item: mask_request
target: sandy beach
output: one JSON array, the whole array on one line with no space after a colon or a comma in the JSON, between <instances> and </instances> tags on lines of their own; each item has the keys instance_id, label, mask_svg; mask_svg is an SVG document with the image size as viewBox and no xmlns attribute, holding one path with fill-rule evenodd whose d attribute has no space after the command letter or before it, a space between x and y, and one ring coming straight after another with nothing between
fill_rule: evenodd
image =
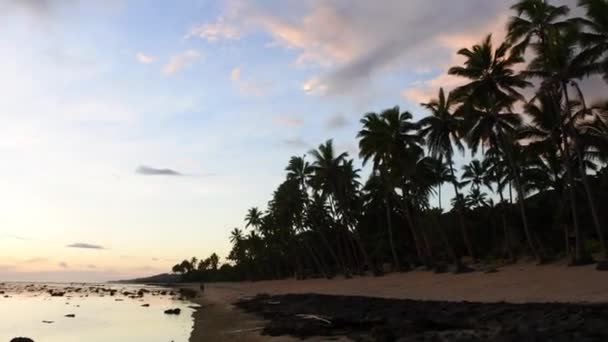
<instances>
[{"instance_id":1,"label":"sandy beach","mask_svg":"<svg viewBox=\"0 0 608 342\"><path fill-rule=\"evenodd\" d=\"M195 315L195 325L190 341L195 342L206 340L212 336L215 341L268 341L267 337L261 337L256 329L263 326L263 322L234 308L231 304L242 298L254 296L263 293L273 295L307 293L405 299L453 301L528 303L546 303L550 302L571 303L608 303L608 272L600 272L595 270L594 266L568 267L564 264L557 263L548 265L538 266L530 264L518 264L505 266L492 273L477 272L465 274L436 274L426 271L390 274L382 277L361 277L350 279L338 278L330 280L324 279L271 281L206 284L205 294L196 300L203 306ZM198 284L183 285L192 288L198 288ZM291 340L286 336L275 340ZM247 332L238 333L239 329Z\"/></svg>"}]
</instances>

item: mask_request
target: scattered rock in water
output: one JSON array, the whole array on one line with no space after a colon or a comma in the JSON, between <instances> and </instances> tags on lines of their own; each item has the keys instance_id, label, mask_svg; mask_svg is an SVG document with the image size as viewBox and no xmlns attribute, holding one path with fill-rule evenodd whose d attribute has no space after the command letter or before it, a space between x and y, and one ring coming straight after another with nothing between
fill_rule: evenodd
<instances>
[{"instance_id":1,"label":"scattered rock in water","mask_svg":"<svg viewBox=\"0 0 608 342\"><path fill-rule=\"evenodd\" d=\"M149 304L143 304L140 306L144 307L148 307L151 305Z\"/></svg>"},{"instance_id":2,"label":"scattered rock in water","mask_svg":"<svg viewBox=\"0 0 608 342\"><path fill-rule=\"evenodd\" d=\"M44 320L43 319L42 323L49 324L55 323L53 322L55 321Z\"/></svg>"},{"instance_id":3,"label":"scattered rock in water","mask_svg":"<svg viewBox=\"0 0 608 342\"><path fill-rule=\"evenodd\" d=\"M198 293L199 292L193 289L191 289L183 288L179 290L179 295L184 298L187 299L197 298Z\"/></svg>"},{"instance_id":4,"label":"scattered rock in water","mask_svg":"<svg viewBox=\"0 0 608 342\"><path fill-rule=\"evenodd\" d=\"M72 318L76 317L75 316L75 314L68 314L66 315L65 316L65 317Z\"/></svg>"},{"instance_id":5,"label":"scattered rock in water","mask_svg":"<svg viewBox=\"0 0 608 342\"><path fill-rule=\"evenodd\" d=\"M16 337L12 339L11 338L10 342L33 342L35 341L31 339L26 337Z\"/></svg>"},{"instance_id":6,"label":"scattered rock in water","mask_svg":"<svg viewBox=\"0 0 608 342\"><path fill-rule=\"evenodd\" d=\"M179 315L181 313L181 309L177 308L173 309L169 309L164 311L165 314L170 315Z\"/></svg>"}]
</instances>

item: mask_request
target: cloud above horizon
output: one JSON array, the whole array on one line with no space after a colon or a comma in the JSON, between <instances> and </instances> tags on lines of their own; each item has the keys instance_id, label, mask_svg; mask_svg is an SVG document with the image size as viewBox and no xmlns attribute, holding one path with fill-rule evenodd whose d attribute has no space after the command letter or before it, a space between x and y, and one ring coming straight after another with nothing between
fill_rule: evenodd
<instances>
[{"instance_id":1,"label":"cloud above horizon","mask_svg":"<svg viewBox=\"0 0 608 342\"><path fill-rule=\"evenodd\" d=\"M455 52L443 39L446 35L479 36L479 32L488 29L508 12L509 4L502 0L472 0L465 2L448 2L441 0L384 1L382 6L372 2L363 1L355 2L344 0L335 1L323 0L312 2L289 2L284 11L277 10L276 6L260 1L243 2L234 0L228 2L216 22L204 23L189 32L189 37L196 36L213 41L224 39L233 40L260 29L270 35L273 46L280 46L298 51L296 65L315 65L321 68L321 72L307 81L303 86L304 91L310 93L340 93L355 88L381 72L399 66L408 66L414 68L435 68ZM450 15L436 15L439 8Z\"/></svg>"},{"instance_id":2,"label":"cloud above horizon","mask_svg":"<svg viewBox=\"0 0 608 342\"><path fill-rule=\"evenodd\" d=\"M202 54L198 51L194 49L190 49L181 53L171 56L168 62L164 66L162 70L163 73L168 76L174 75L183 69L190 67L195 64L202 59Z\"/></svg>"},{"instance_id":3,"label":"cloud above horizon","mask_svg":"<svg viewBox=\"0 0 608 342\"><path fill-rule=\"evenodd\" d=\"M183 174L175 170L167 168L156 168L143 165L142 165L137 168L135 172L138 174L146 176L182 176Z\"/></svg>"},{"instance_id":4,"label":"cloud above horizon","mask_svg":"<svg viewBox=\"0 0 608 342\"><path fill-rule=\"evenodd\" d=\"M100 245L93 244L87 243L78 242L76 243L70 244L65 247L70 248L89 249L95 249L99 250L106 249L106 248Z\"/></svg>"},{"instance_id":5,"label":"cloud above horizon","mask_svg":"<svg viewBox=\"0 0 608 342\"><path fill-rule=\"evenodd\" d=\"M138 62L142 64L150 64L154 62L155 61L155 57L151 55L146 54L142 52L138 52L135 57Z\"/></svg>"}]
</instances>

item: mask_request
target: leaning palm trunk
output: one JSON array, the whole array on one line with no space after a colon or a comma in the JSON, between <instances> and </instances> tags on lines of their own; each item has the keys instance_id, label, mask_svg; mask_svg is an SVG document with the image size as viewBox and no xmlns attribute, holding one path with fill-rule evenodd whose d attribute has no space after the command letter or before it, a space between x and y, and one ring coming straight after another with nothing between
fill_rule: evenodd
<instances>
[{"instance_id":1,"label":"leaning palm trunk","mask_svg":"<svg viewBox=\"0 0 608 342\"><path fill-rule=\"evenodd\" d=\"M394 268L399 271L401 270L401 266L399 258L397 254L395 245L394 241L392 221L390 206L390 201L388 193L386 196L385 207L387 224L389 239L389 241L391 252L393 258Z\"/></svg>"},{"instance_id":2,"label":"leaning palm trunk","mask_svg":"<svg viewBox=\"0 0 608 342\"><path fill-rule=\"evenodd\" d=\"M419 262L426 263L425 253L424 252L413 221L412 217L405 195L405 189L404 192L404 200L402 201L402 205L405 217L414 243L417 255Z\"/></svg>"},{"instance_id":3,"label":"leaning palm trunk","mask_svg":"<svg viewBox=\"0 0 608 342\"><path fill-rule=\"evenodd\" d=\"M583 153L579 151L580 146L579 148L577 144L577 151L579 159L579 171L581 175L582 181L585 191L586 198L590 209L591 215L594 225L600 244L601 252L601 256L602 260L608 259L608 252L603 232L596 209L595 202L593 198L592 192L584 166L584 164L581 158Z\"/></svg>"},{"instance_id":4,"label":"leaning palm trunk","mask_svg":"<svg viewBox=\"0 0 608 342\"><path fill-rule=\"evenodd\" d=\"M498 191L501 203L500 210L502 224L505 242L505 250L508 257L509 262L515 262L515 255L512 248L511 241L511 236L509 228L507 222L505 212L505 206L504 197L502 193L501 189Z\"/></svg>"},{"instance_id":5,"label":"leaning palm trunk","mask_svg":"<svg viewBox=\"0 0 608 342\"><path fill-rule=\"evenodd\" d=\"M307 242L305 237L302 238L302 243L305 249L308 251L315 266L321 273L325 278L330 278L329 274L326 270L325 266L317 255L317 254L310 244Z\"/></svg>"},{"instance_id":6,"label":"leaning palm trunk","mask_svg":"<svg viewBox=\"0 0 608 342\"><path fill-rule=\"evenodd\" d=\"M456 206L456 210L458 214L460 223L461 233L467 249L468 255L472 258L473 262L477 261L472 244L469 237L468 230L467 225L466 227L465 221L464 214L460 206ZM457 199L460 195L456 181L455 174L451 157L448 157L448 161L454 189Z\"/></svg>"},{"instance_id":7,"label":"leaning palm trunk","mask_svg":"<svg viewBox=\"0 0 608 342\"><path fill-rule=\"evenodd\" d=\"M608 259L608 252L605 241L602 227L601 227L595 206L590 185L587 176L584 164L584 157L577 132L574 126L574 119L571 112L569 96L566 82L562 82L562 87L565 98L570 130L573 137L575 148L575 152L578 158L578 165L580 176L582 180L586 197L596 232L600 243L602 259Z\"/></svg>"},{"instance_id":8,"label":"leaning palm trunk","mask_svg":"<svg viewBox=\"0 0 608 342\"><path fill-rule=\"evenodd\" d=\"M512 155L504 148L503 148L509 164L518 194L518 203L519 207L525 234L526 238L530 251L538 262L542 261L541 257L537 249L534 244L531 233L529 228L525 205L524 201L525 199L525 193L522 186L520 177L518 169L515 164ZM502 138L501 143L505 146Z\"/></svg>"},{"instance_id":9,"label":"leaning palm trunk","mask_svg":"<svg viewBox=\"0 0 608 342\"><path fill-rule=\"evenodd\" d=\"M452 259L455 265L456 271L461 270L463 265L460 259L457 255L451 243L450 242L445 229L442 226L440 222L441 214L439 214L438 217L435 217L435 225L437 226L440 237L444 245L449 257Z\"/></svg>"}]
</instances>

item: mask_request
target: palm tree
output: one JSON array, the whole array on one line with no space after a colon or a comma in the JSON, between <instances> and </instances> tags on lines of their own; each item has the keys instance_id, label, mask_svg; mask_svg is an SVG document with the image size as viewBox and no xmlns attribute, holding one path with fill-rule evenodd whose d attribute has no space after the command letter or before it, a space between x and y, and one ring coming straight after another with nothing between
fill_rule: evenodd
<instances>
[{"instance_id":1,"label":"palm tree","mask_svg":"<svg viewBox=\"0 0 608 342\"><path fill-rule=\"evenodd\" d=\"M347 187L352 185L354 179L346 179L350 176L352 178L352 174L347 173L344 166L347 162L348 153L344 152L337 155L335 154L332 140L328 140L323 144L319 145L318 149L309 151L310 155L314 158L314 162L312 166L314 173L311 181L315 188L320 192L322 197L328 199L330 207L335 219L342 222L343 226L351 230L353 236L356 240L357 246L365 260L364 261L368 266L372 267L362 242L358 237L356 230L352 230L348 224L353 220L347 216L349 213L347 201L344 195L346 194ZM348 241L351 237L348 233L344 238ZM348 277L348 272L345 273Z\"/></svg>"},{"instance_id":2,"label":"palm tree","mask_svg":"<svg viewBox=\"0 0 608 342\"><path fill-rule=\"evenodd\" d=\"M501 44L496 50L492 49L491 34L480 44L475 45L472 49L462 49L458 53L466 58L464 65L450 68L449 73L467 78L470 82L456 89L463 103L461 113L465 118L467 129L466 140L471 149L472 153L476 153L480 145L485 147L498 149L503 153L509 163L511 171L519 196L519 205L527 241L532 254L540 261L541 257L534 245L530 231L524 201L525 193L522 186L518 168L513 159L514 133L517 127L521 125L521 119L520 115L513 113L512 108L515 101L523 98L517 89L531 85L513 70L516 65L523 62L523 58L514 54L509 54L510 46L506 43Z\"/></svg>"},{"instance_id":3,"label":"palm tree","mask_svg":"<svg viewBox=\"0 0 608 342\"><path fill-rule=\"evenodd\" d=\"M454 115L453 110L456 104L453 93L448 93L446 98L443 88L440 88L438 98L427 103L423 103L422 106L429 110L431 114L420 121L420 135L425 138L426 145L431 156L441 161L445 160L449 168L451 177L451 181L457 198L460 198L459 188L455 174L453 158L454 154L454 145L459 151L464 152L464 147L460 140L461 134L463 127L463 121L461 117ZM476 260L476 255L469 237L468 229L465 224L464 214L460 207L455 207L459 217L461 231L467 251L473 260Z\"/></svg>"},{"instance_id":4,"label":"palm tree","mask_svg":"<svg viewBox=\"0 0 608 342\"><path fill-rule=\"evenodd\" d=\"M396 251L394 239L390 198L394 188L394 183L390 175L390 168L394 155L393 151L399 147L399 143L394 140L400 136L392 131L387 122L381 114L369 113L360 121L363 126L362 130L358 133L360 154L364 165L368 163L371 158L373 161L373 168L379 177L369 179L379 179L382 186L384 197L384 201L389 243L395 269L401 270L401 263Z\"/></svg>"},{"instance_id":5,"label":"palm tree","mask_svg":"<svg viewBox=\"0 0 608 342\"><path fill-rule=\"evenodd\" d=\"M246 228L251 227L258 230L261 225L262 221L262 214L257 207L253 207L249 209L247 214L245 218L246 224Z\"/></svg>"},{"instance_id":6,"label":"palm tree","mask_svg":"<svg viewBox=\"0 0 608 342\"><path fill-rule=\"evenodd\" d=\"M608 83L608 16L605 14L608 13L608 1L604 0L579 0L579 6L585 7L586 13L586 18L581 18L576 21L583 25L586 31L579 33L579 39L585 49L582 54L583 58L591 62L596 71L601 74Z\"/></svg>"},{"instance_id":7,"label":"palm tree","mask_svg":"<svg viewBox=\"0 0 608 342\"><path fill-rule=\"evenodd\" d=\"M577 54L579 33L573 30L567 31L551 36L551 43L547 45L544 55L538 57L531 61L524 73L528 77L533 77L542 79L541 90L559 90L562 95L564 117L562 130L564 134L564 163L567 168L567 173L571 187L574 187L574 175L571 169L569 148L572 148L578 161L584 160L583 150L579 132L576 125L581 116L575 116L573 111L577 103L572 100L569 90L569 86L573 87L579 97L578 101L583 107L582 114L588 113L582 93L576 80L581 79L593 71L593 66L588 64L586 59ZM604 238L603 229L600 223L584 163L576 163L583 185L586 198L596 232L600 240L603 260L608 258L608 251Z\"/></svg>"},{"instance_id":8,"label":"palm tree","mask_svg":"<svg viewBox=\"0 0 608 342\"><path fill-rule=\"evenodd\" d=\"M381 114L369 113L360 121L364 126L358 135L360 139L360 153L365 163L372 158L375 167L380 173L387 185L386 195L387 199L399 182L402 189L402 208L412 236L418 258L422 261L426 259L424 249L408 203L408 193L404 186L406 178L405 172L413 167L423 151L419 145L420 139L416 132L418 125L412 121L413 115L408 112L401 112L398 106L385 110Z\"/></svg>"},{"instance_id":9,"label":"palm tree","mask_svg":"<svg viewBox=\"0 0 608 342\"><path fill-rule=\"evenodd\" d=\"M466 197L465 200L467 205L471 208L477 208L484 207L488 206L489 201L488 203L487 195L484 193L478 188L472 188L469 193Z\"/></svg>"},{"instance_id":10,"label":"palm tree","mask_svg":"<svg viewBox=\"0 0 608 342\"><path fill-rule=\"evenodd\" d=\"M486 159L482 162L474 158L468 165L463 165L463 172L461 178L462 179L461 184L464 185L471 185L472 189L480 190L481 186L485 186L491 189L492 188L490 180L488 176L488 171L490 167L489 163Z\"/></svg>"},{"instance_id":11,"label":"palm tree","mask_svg":"<svg viewBox=\"0 0 608 342\"><path fill-rule=\"evenodd\" d=\"M559 91L553 87L540 91L533 100L524 105L524 109L531 123L522 128L519 133L520 137L530 141L529 148L534 150L541 156L530 176L536 180L534 187L538 190L545 190L550 187L556 190L561 197L565 196L567 191L572 217L574 232L578 238L575 247L575 260L582 260L582 241L580 241L580 231L574 178L572 174L570 147L565 145L565 119L562 115L561 101L562 97ZM563 168L568 182L567 190L562 178ZM561 204L566 200L562 200L557 208L556 217L561 213ZM566 252L569 253L569 241L566 239ZM538 184L540 179L544 184Z\"/></svg>"},{"instance_id":12,"label":"palm tree","mask_svg":"<svg viewBox=\"0 0 608 342\"><path fill-rule=\"evenodd\" d=\"M434 169L437 186L438 208L443 213L442 196L442 185L445 183L452 182L452 174L449 165L438 160L435 160L434 165Z\"/></svg>"},{"instance_id":13,"label":"palm tree","mask_svg":"<svg viewBox=\"0 0 608 342\"><path fill-rule=\"evenodd\" d=\"M231 231L230 238L230 242L234 244L236 244L241 241L243 240L243 236L242 232L239 228L235 228Z\"/></svg>"},{"instance_id":14,"label":"palm tree","mask_svg":"<svg viewBox=\"0 0 608 342\"><path fill-rule=\"evenodd\" d=\"M511 44L518 43L513 48L513 52L517 54L522 55L530 44L535 43L534 39L538 39L540 49L543 49L548 39L548 35L552 32L567 28L571 26L571 22L567 21L560 21L560 19L568 15L570 9L566 6L555 6L544 0L522 0L510 7L518 14L510 18L507 25L507 41Z\"/></svg>"}]
</instances>

